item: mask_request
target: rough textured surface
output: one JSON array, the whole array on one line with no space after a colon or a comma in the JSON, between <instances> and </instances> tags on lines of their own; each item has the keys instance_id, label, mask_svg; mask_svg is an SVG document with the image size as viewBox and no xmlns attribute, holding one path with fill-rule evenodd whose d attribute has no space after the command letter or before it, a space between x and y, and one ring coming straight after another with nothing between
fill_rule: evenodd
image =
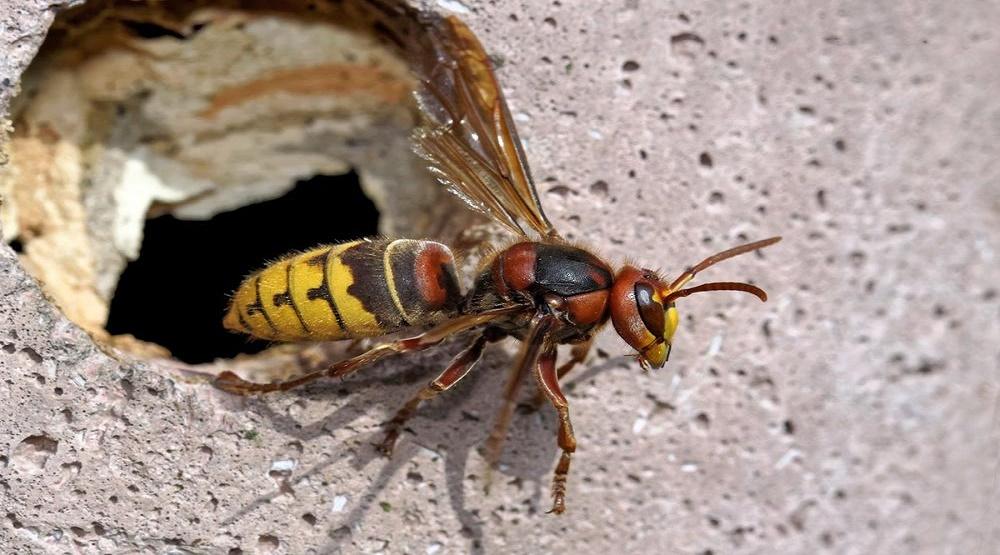
<instances>
[{"instance_id":1,"label":"rough textured surface","mask_svg":"<svg viewBox=\"0 0 1000 555\"><path fill-rule=\"evenodd\" d=\"M225 552L410 552L947 553L994 552L1000 539L997 477L1000 437L998 418L1000 169L995 146L1000 140L999 8L989 3L845 2L827 10L802 2L782 7L622 0L587 13L546 2L444 4L463 13L497 59L549 214L561 229L618 261L630 256L673 272L706 254L744 240L782 232L786 240L760 257L733 261L712 271L711 277L752 277L772 294L766 306L741 296L695 296L681 304L683 322L669 367L649 376L617 356L600 355L571 380L569 395L580 446L569 483L569 514L546 517L548 484L556 453L554 416L548 411L518 417L492 493L483 495L481 447L510 353L496 348L467 382L420 412L389 462L372 449L381 421L446 360L442 352L381 365L354 379L260 400L241 400L180 379L170 364L114 360L48 303L7 246L0 251L0 491L0 543L10 552L70 551ZM28 1L0 6L0 105L6 106L53 13L46 2ZM624 351L609 331L599 343L603 354Z\"/></svg>"},{"instance_id":2,"label":"rough textured surface","mask_svg":"<svg viewBox=\"0 0 1000 555\"><path fill-rule=\"evenodd\" d=\"M423 171L421 161L411 152L407 135L417 112L410 93L414 85L403 62L370 34L298 12L240 11L193 2L183 3L190 11L168 17L154 4L121 3L98 11L92 3L58 19L46 44L20 81L23 90L9 110L16 129L6 147L10 160L0 179L6 240L19 239L24 249L23 263L71 319L89 332L102 334L115 284L128 261L138 258L147 214L171 214L183 219L206 219L220 212L280 196L301 180L318 174L339 175L357 167L364 187L380 208L383 234L424 236L454 206L440 201L445 192Z\"/></svg>"}]
</instances>

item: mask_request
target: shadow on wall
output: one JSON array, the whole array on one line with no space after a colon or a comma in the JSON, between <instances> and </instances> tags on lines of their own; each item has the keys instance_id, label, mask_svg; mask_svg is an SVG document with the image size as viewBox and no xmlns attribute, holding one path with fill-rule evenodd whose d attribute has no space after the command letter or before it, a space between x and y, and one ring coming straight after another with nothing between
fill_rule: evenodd
<instances>
[{"instance_id":1,"label":"shadow on wall","mask_svg":"<svg viewBox=\"0 0 1000 555\"><path fill-rule=\"evenodd\" d=\"M362 524L372 510L392 511L393 498L384 491L422 450L443 459L447 493L452 509L462 526L461 533L469 542L469 552L482 553L486 516L480 513L475 499L499 493L485 493L486 465L481 452L502 402L502 392L515 358L507 355L505 349L490 347L480 364L453 389L422 405L413 419L405 427L392 456L387 459L376 450L384 435L382 427L370 433L358 431L348 444L331 444L334 430L358 430L358 419L375 414L390 416L444 367L464 342L461 337L426 353L411 353L406 359L415 371L391 374L400 364L377 364L360 375L337 381L326 380L284 393L282 397L252 398L244 408L275 433L299 443L299 450L318 442L321 446L309 450L335 453L321 463L297 472L272 470L271 477L281 482L274 491L260 496L219 521L222 526L229 526L285 494L293 494L297 485L322 475L325 469L345 463L360 474L372 464L379 469L365 492L358 492L351 502L352 508L326 532L331 539L320 551L334 550L350 540L351 530ZM529 505L508 508L529 518L544 513L550 507L549 486L557 449L558 416L547 403L536 409L532 402L536 389L530 377L522 386L517 413L512 421L502 457L492 477L493 484L522 489L526 483L533 487ZM319 404L333 397L346 398L345 404L305 424L282 407L306 400ZM612 357L591 366L569 380L564 390L571 395L576 385L592 381L599 373L622 365L626 357ZM418 472L408 471L406 479L415 485L424 479ZM386 395L372 394L373 388L392 392ZM573 504L572 491L568 503Z\"/></svg>"}]
</instances>

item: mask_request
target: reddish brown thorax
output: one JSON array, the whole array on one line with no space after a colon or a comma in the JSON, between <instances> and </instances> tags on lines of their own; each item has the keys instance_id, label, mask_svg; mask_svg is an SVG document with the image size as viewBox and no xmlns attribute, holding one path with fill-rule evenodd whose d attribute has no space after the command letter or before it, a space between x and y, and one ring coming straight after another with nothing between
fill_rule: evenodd
<instances>
[{"instance_id":1,"label":"reddish brown thorax","mask_svg":"<svg viewBox=\"0 0 1000 555\"><path fill-rule=\"evenodd\" d=\"M609 316L608 303L613 274L609 265L588 251L570 245L532 242L520 242L498 253L487 269L480 274L467 300L466 311L482 310L512 302L521 302L534 305L549 304L564 314L575 329L567 329L562 333L582 337L589 336L594 329L605 322Z\"/></svg>"}]
</instances>

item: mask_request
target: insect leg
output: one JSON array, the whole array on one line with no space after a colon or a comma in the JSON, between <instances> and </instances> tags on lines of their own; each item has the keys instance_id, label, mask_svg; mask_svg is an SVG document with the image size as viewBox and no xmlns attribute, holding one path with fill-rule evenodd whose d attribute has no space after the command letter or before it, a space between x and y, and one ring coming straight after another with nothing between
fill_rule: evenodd
<instances>
[{"instance_id":1,"label":"insect leg","mask_svg":"<svg viewBox=\"0 0 1000 555\"><path fill-rule=\"evenodd\" d=\"M505 388L503 404L498 414L486 443L486 456L487 466L484 487L488 492L492 478L492 470L499 460L507 433L508 428L516 406L516 396L524 377L536 364L548 333L558 320L550 314L538 313L533 318L529 326L529 332L523 342L523 347L518 363L512 368Z\"/></svg>"},{"instance_id":2,"label":"insect leg","mask_svg":"<svg viewBox=\"0 0 1000 555\"><path fill-rule=\"evenodd\" d=\"M559 417L558 445L563 450L553 477L552 488L553 505L549 512L560 514L565 511L565 501L566 481L570 467L571 455L576 449L576 442L569 415L568 403L559 386L558 379L558 371L555 366L556 358L556 351L554 346L549 348L539 357L536 369L536 377L540 389L556 409Z\"/></svg>"},{"instance_id":3,"label":"insect leg","mask_svg":"<svg viewBox=\"0 0 1000 555\"><path fill-rule=\"evenodd\" d=\"M559 366L557 372L558 379L560 380L572 370L576 365L584 362L589 354L594 342L594 338L592 337L583 342L572 346L570 353L571 357L567 362Z\"/></svg>"},{"instance_id":4,"label":"insect leg","mask_svg":"<svg viewBox=\"0 0 1000 555\"><path fill-rule=\"evenodd\" d=\"M557 375L560 382L576 365L585 361L594 343L593 336L584 342L573 345L570 352L570 359L558 367ZM543 392L540 389L532 402L531 408L534 410L540 409L546 398Z\"/></svg>"},{"instance_id":5,"label":"insect leg","mask_svg":"<svg viewBox=\"0 0 1000 555\"><path fill-rule=\"evenodd\" d=\"M464 377L480 359L485 345L490 338L488 334L484 332L474 339L472 343L452 360L447 368L436 378L423 388L415 395L399 410L388 424L385 438L378 448L385 456L390 456L403 426L407 420L413 416L421 402L432 398L440 393L449 389Z\"/></svg>"},{"instance_id":6,"label":"insect leg","mask_svg":"<svg viewBox=\"0 0 1000 555\"><path fill-rule=\"evenodd\" d=\"M230 393L246 395L246 394L288 390L310 382L325 376L334 377L342 377L393 354L423 350L439 343L446 338L458 332L484 324L512 311L513 309L498 310L463 316L448 321L422 334L409 338L381 344L361 354L336 363L324 370L315 371L287 381L265 384L255 383L244 380L234 373L228 371L221 373L216 379L213 385Z\"/></svg>"}]
</instances>

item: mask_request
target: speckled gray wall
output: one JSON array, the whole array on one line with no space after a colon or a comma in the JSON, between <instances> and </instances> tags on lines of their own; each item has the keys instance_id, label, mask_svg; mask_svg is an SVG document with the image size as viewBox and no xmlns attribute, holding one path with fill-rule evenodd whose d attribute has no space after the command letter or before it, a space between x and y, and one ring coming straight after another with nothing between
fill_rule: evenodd
<instances>
[{"instance_id":1,"label":"speckled gray wall","mask_svg":"<svg viewBox=\"0 0 1000 555\"><path fill-rule=\"evenodd\" d=\"M626 349L610 331L600 338L600 353L567 386L580 446L569 483L568 514L547 516L549 478L557 454L553 413L519 414L492 493L484 495L481 448L513 349L493 349L472 378L419 412L391 461L375 455L380 423L448 358L444 352L381 365L355 378L290 394L249 401L168 379L163 367L111 359L48 303L8 247L0 247L0 537L5 552L203 552L570 553L997 553L1000 540L998 382L1000 359L1000 243L1000 34L1000 8L992 2L665 2L618 0L611 2L439 2L462 13L501 64L499 74L528 150L545 208L559 229L619 262L631 257L672 274L702 256L748 239L783 234L786 240L759 256L736 259L711 271L711 278L751 278L771 293L767 305L739 295L695 296L680 303L683 321L669 366L648 376L620 355ZM48 1L0 3L0 106L7 105L53 14Z\"/></svg>"}]
</instances>

